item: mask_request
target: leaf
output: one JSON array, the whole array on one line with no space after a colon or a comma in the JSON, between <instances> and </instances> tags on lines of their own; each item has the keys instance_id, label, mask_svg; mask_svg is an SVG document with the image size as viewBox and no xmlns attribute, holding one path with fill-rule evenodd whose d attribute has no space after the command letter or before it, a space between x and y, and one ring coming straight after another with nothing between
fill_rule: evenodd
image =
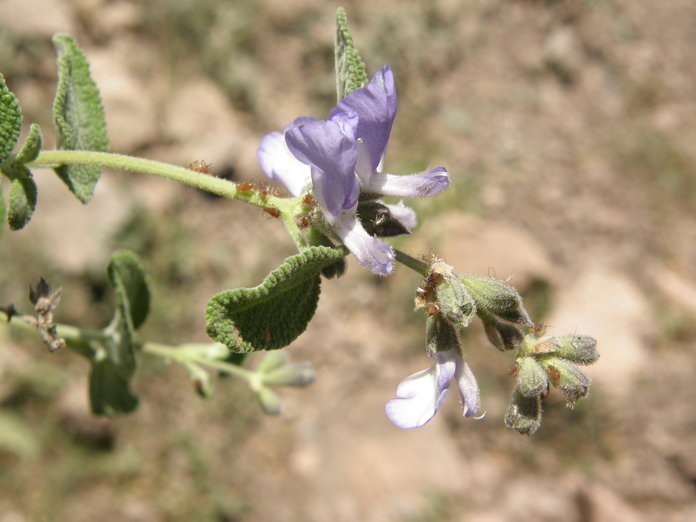
<instances>
[{"instance_id":1,"label":"leaf","mask_svg":"<svg viewBox=\"0 0 696 522\"><path fill-rule=\"evenodd\" d=\"M367 81L366 67L355 46L347 24L347 15L344 8L338 7L336 14L335 66L336 70L337 92L338 101L340 101L353 91L366 85Z\"/></svg>"},{"instance_id":2,"label":"leaf","mask_svg":"<svg viewBox=\"0 0 696 522\"><path fill-rule=\"evenodd\" d=\"M19 138L22 124L22 116L20 107L18 101L14 95L7 87L5 83L4 76L0 73L0 163L2 163L9 157Z\"/></svg>"},{"instance_id":3,"label":"leaf","mask_svg":"<svg viewBox=\"0 0 696 522\"><path fill-rule=\"evenodd\" d=\"M267 276L259 286L248 289L244 288L224 291L211 299L206 310L207 330L211 337L235 352L278 349L288 345L305 330L316 309L320 290L320 272L322 268L335 262L343 257L342 251L327 247L311 247L300 254L287 258L282 265Z\"/></svg>"},{"instance_id":4,"label":"leaf","mask_svg":"<svg viewBox=\"0 0 696 522\"><path fill-rule=\"evenodd\" d=\"M9 191L7 220L9 225L12 230L18 230L23 228L30 220L36 207L37 197L37 188L30 171L23 165L18 163L13 162L12 169L13 175Z\"/></svg>"},{"instance_id":5,"label":"leaf","mask_svg":"<svg viewBox=\"0 0 696 522\"><path fill-rule=\"evenodd\" d=\"M107 151L108 142L104 112L98 89L89 72L89 64L72 37L64 34L57 34L52 39L58 55L58 84L53 107L53 114L57 137L57 149L64 150ZM62 165L54 170L81 202L85 203L90 200L101 173L100 167L88 165Z\"/></svg>"},{"instance_id":6,"label":"leaf","mask_svg":"<svg viewBox=\"0 0 696 522\"><path fill-rule=\"evenodd\" d=\"M129 413L135 410L139 404L138 398L132 394L129 385L129 381L118 372L107 357L93 362L89 378L89 393L91 409L94 415L103 415L111 417L121 414Z\"/></svg>"},{"instance_id":7,"label":"leaf","mask_svg":"<svg viewBox=\"0 0 696 522\"><path fill-rule=\"evenodd\" d=\"M107 270L108 278L116 294L116 308L114 316L110 324L104 331L109 338L103 342L103 346L115 371L125 379L130 378L134 373L136 368L135 345L135 330L141 326L148 315L150 299L147 277L141 262L137 255L127 250L118 250L113 254Z\"/></svg>"},{"instance_id":8,"label":"leaf","mask_svg":"<svg viewBox=\"0 0 696 522\"><path fill-rule=\"evenodd\" d=\"M20 151L15 157L15 161L22 164L30 162L36 159L42 147L42 138L40 126L34 123L30 125L30 130L24 143Z\"/></svg>"},{"instance_id":9,"label":"leaf","mask_svg":"<svg viewBox=\"0 0 696 522\"><path fill-rule=\"evenodd\" d=\"M148 279L141 260L136 254L128 250L118 250L113 254L107 270L107 274L110 282L116 293L118 307L122 308L124 315L133 331L138 329L144 322L149 312L150 298Z\"/></svg>"}]
</instances>

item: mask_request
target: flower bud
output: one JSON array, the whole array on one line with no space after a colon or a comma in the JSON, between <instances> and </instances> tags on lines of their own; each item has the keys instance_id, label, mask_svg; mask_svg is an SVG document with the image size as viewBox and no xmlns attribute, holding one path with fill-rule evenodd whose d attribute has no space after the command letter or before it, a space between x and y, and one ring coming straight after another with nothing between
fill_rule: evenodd
<instances>
[{"instance_id":1,"label":"flower bud","mask_svg":"<svg viewBox=\"0 0 696 522\"><path fill-rule=\"evenodd\" d=\"M491 278L485 278L469 275L460 275L459 278L475 301L476 306L479 311L495 316L500 319L525 326L532 326L532 321L523 305L521 296L514 288L501 281Z\"/></svg>"},{"instance_id":2,"label":"flower bud","mask_svg":"<svg viewBox=\"0 0 696 522\"><path fill-rule=\"evenodd\" d=\"M519 357L515 363L512 372L516 377L516 390L524 397L529 398L542 396L548 391L549 381L547 373L544 367L533 357Z\"/></svg>"},{"instance_id":3,"label":"flower bud","mask_svg":"<svg viewBox=\"0 0 696 522\"><path fill-rule=\"evenodd\" d=\"M523 340L524 336L518 327L514 324L498 320L493 316L479 311L479 315L484 325L485 332L490 342L501 351L513 350L517 348Z\"/></svg>"},{"instance_id":4,"label":"flower bud","mask_svg":"<svg viewBox=\"0 0 696 522\"><path fill-rule=\"evenodd\" d=\"M285 386L302 387L307 386L313 383L315 379L315 374L310 365L306 363L300 364L285 364L262 374L261 378L264 384L275 386Z\"/></svg>"},{"instance_id":5,"label":"flower bud","mask_svg":"<svg viewBox=\"0 0 696 522\"><path fill-rule=\"evenodd\" d=\"M186 367L197 394L204 399L208 399L212 398L213 392L213 382L209 373L198 365L194 363L188 363Z\"/></svg>"},{"instance_id":6,"label":"flower bud","mask_svg":"<svg viewBox=\"0 0 696 522\"><path fill-rule=\"evenodd\" d=\"M476 311L476 308L474 300L462 282L458 277L445 276L440 283L436 286L435 293L436 301L439 311L446 320L455 325L463 327L467 327L470 323Z\"/></svg>"},{"instance_id":7,"label":"flower bud","mask_svg":"<svg viewBox=\"0 0 696 522\"><path fill-rule=\"evenodd\" d=\"M288 357L285 350L274 350L266 352L266 355L257 368L257 372L265 374L285 365L288 364Z\"/></svg>"},{"instance_id":8,"label":"flower bud","mask_svg":"<svg viewBox=\"0 0 696 522\"><path fill-rule=\"evenodd\" d=\"M516 389L513 393L512 400L506 412L504 421L506 426L522 434L533 435L541 425L541 414L542 410L540 397L524 397Z\"/></svg>"},{"instance_id":9,"label":"flower bud","mask_svg":"<svg viewBox=\"0 0 696 522\"><path fill-rule=\"evenodd\" d=\"M565 395L568 406L573 406L576 401L587 396L591 382L590 378L585 375L577 366L566 360L555 356L539 358L539 362L543 365L546 370L552 384L561 390Z\"/></svg>"},{"instance_id":10,"label":"flower bud","mask_svg":"<svg viewBox=\"0 0 696 522\"><path fill-rule=\"evenodd\" d=\"M277 415L281 413L282 409L282 403L280 397L272 390L262 385L256 392L256 397L264 413L271 415Z\"/></svg>"},{"instance_id":11,"label":"flower bud","mask_svg":"<svg viewBox=\"0 0 696 522\"><path fill-rule=\"evenodd\" d=\"M426 347L428 354L432 355L437 352L442 352L452 350L459 350L459 339L455 327L440 315L437 314L432 316L428 316L426 320Z\"/></svg>"},{"instance_id":12,"label":"flower bud","mask_svg":"<svg viewBox=\"0 0 696 522\"><path fill-rule=\"evenodd\" d=\"M569 336L555 338L555 343L557 347L555 351L555 356L583 365L593 364L599 358L599 354L596 348L597 341L593 338L588 336L581 336L573 335Z\"/></svg>"}]
</instances>

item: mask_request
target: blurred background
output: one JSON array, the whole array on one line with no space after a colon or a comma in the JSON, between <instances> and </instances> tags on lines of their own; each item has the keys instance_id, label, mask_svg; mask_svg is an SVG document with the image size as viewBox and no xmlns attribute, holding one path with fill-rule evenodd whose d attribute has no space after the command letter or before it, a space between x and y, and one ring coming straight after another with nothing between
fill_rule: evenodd
<instances>
[{"instance_id":1,"label":"blurred background","mask_svg":"<svg viewBox=\"0 0 696 522\"><path fill-rule=\"evenodd\" d=\"M288 350L293 359L312 362L319 378L309 390L282 390L284 413L278 418L263 417L245 384L221 378L210 402L196 397L183 368L143 359L134 386L143 403L136 414L110 421L89 416L86 395L87 364L66 350L49 356L36 340L0 329L0 522L45 521L485 521L683 521L696 519L696 416L694 412L696 331L696 4L690 0L458 0L356 2L345 2L353 35L371 73L388 62L394 70L400 104L386 160L386 172L411 173L442 164L452 173L454 187L435 200L416 202L421 225L397 245L414 256L436 254L460 271L507 278L523 293L531 315L553 334L583 333L597 337L602 358L587 372L594 378L591 394L571 411L554 390L546 401L542 427L532 439L506 429L502 420L511 393L510 357L493 349L477 326L465 337L466 356L481 385L486 418L466 421L453 394L437 417L421 430L401 432L386 419L382 407L403 377L430 365L424 354L423 313L413 313L413 296L420 277L401 266L390 279L376 279L351 260L345 277L324 283L318 313L308 329ZM0 70L22 104L25 121L42 125L45 146L52 149L51 107L56 75L51 34L71 33L88 57L105 105L112 150L184 165L205 159L215 175L235 180L263 180L255 155L259 138L303 114L324 118L335 103L333 44L335 2L263 0L0 0ZM104 273L114 248L130 248L143 256L154 283L154 312L142 332L143 339L174 343L206 340L203 311L209 298L223 288L254 285L294 249L281 224L257 210L155 178L105 171L90 205L83 207L50 171L35 171L40 200L33 221L22 232L5 232L0 251L0 300L28 311L27 287L43 276L64 290L57 320L99 329L109 321L112 300Z\"/></svg>"}]
</instances>

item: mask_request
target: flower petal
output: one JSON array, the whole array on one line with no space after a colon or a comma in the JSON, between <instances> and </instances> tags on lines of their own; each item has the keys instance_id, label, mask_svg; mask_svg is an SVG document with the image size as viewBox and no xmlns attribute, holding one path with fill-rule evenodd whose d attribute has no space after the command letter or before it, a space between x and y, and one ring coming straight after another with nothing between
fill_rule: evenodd
<instances>
[{"instance_id":1,"label":"flower petal","mask_svg":"<svg viewBox=\"0 0 696 522\"><path fill-rule=\"evenodd\" d=\"M416 213L413 209L404 205L403 200L402 200L397 204L385 204L393 218L403 225L406 229L410 230L416 227L417 223Z\"/></svg>"},{"instance_id":2,"label":"flower petal","mask_svg":"<svg viewBox=\"0 0 696 522\"><path fill-rule=\"evenodd\" d=\"M345 245L358 260L363 267L377 275L388 276L394 269L394 253L392 247L367 233L357 218L354 210L352 211L344 211L333 219L329 219L329 222Z\"/></svg>"},{"instance_id":3,"label":"flower petal","mask_svg":"<svg viewBox=\"0 0 696 522\"><path fill-rule=\"evenodd\" d=\"M446 358L437 362L431 368L413 374L401 381L396 392L397 398L389 400L385 406L385 412L388 418L398 427L404 429L411 429L421 427L431 419L443 404L448 392L449 385L455 372L455 362Z\"/></svg>"},{"instance_id":4,"label":"flower petal","mask_svg":"<svg viewBox=\"0 0 696 522\"><path fill-rule=\"evenodd\" d=\"M333 119L346 112L353 112L359 115L356 138L363 140L369 162L365 162L365 167L369 166L369 172L358 172L358 176L368 175L377 169L386 149L397 108L397 99L393 74L390 68L387 64L379 70L365 87L355 90L338 103L329 115L329 119Z\"/></svg>"},{"instance_id":5,"label":"flower petal","mask_svg":"<svg viewBox=\"0 0 696 522\"><path fill-rule=\"evenodd\" d=\"M262 168L269 178L281 182L292 195L296 197L307 191L311 181L309 166L299 161L291 152L287 146L283 134L279 132L271 132L262 138L257 151L257 157Z\"/></svg>"},{"instance_id":6,"label":"flower petal","mask_svg":"<svg viewBox=\"0 0 696 522\"><path fill-rule=\"evenodd\" d=\"M354 139L344 132L354 127L358 117L347 117L337 122L304 118L302 123L287 130L285 137L288 147L294 156L303 163L312 166L311 175L316 197L321 207L335 217L343 210L354 208L357 204L360 189L358 180L353 172L357 158L357 152Z\"/></svg>"},{"instance_id":7,"label":"flower petal","mask_svg":"<svg viewBox=\"0 0 696 522\"><path fill-rule=\"evenodd\" d=\"M455 376L459 392L461 404L463 408L463 417L477 417L480 407L480 392L474 375L469 366L460 358L457 362Z\"/></svg>"},{"instance_id":8,"label":"flower petal","mask_svg":"<svg viewBox=\"0 0 696 522\"><path fill-rule=\"evenodd\" d=\"M385 174L377 172L372 175L368 183L363 186L364 191L383 195L412 198L417 197L427 197L434 196L438 194L449 187L450 181L449 175L444 167L438 167L427 170L421 173L409 175L399 175Z\"/></svg>"}]
</instances>

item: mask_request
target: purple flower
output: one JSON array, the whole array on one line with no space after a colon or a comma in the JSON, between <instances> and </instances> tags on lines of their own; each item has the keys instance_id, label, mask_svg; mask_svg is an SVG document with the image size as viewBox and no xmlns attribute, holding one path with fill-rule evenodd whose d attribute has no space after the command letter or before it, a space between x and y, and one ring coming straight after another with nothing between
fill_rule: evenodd
<instances>
[{"instance_id":1,"label":"purple flower","mask_svg":"<svg viewBox=\"0 0 696 522\"><path fill-rule=\"evenodd\" d=\"M389 400L386 404L385 409L387 417L398 427L404 429L411 429L423 426L435 415L444 402L452 381L456 382L458 388L464 417L476 417L480 407L480 398L479 389L473 374L457 349L451 349L434 353L436 361L431 368L413 374L402 380L397 388L397 398Z\"/></svg>"},{"instance_id":2,"label":"purple flower","mask_svg":"<svg viewBox=\"0 0 696 522\"><path fill-rule=\"evenodd\" d=\"M397 101L393 75L388 65L377 72L366 86L351 93L331 111L326 121L302 116L286 126L283 133L273 132L263 137L257 151L261 166L270 178L280 181L296 197L312 188L325 219L340 239L365 268L379 275L390 275L394 265L394 253L391 246L368 234L357 217L358 199L361 193L409 198L434 196L449 186L449 175L443 167L433 168L418 174L403 176L382 173L382 163L397 108ZM402 204L392 206L398 220L408 228L415 226L415 214Z\"/></svg>"}]
</instances>

